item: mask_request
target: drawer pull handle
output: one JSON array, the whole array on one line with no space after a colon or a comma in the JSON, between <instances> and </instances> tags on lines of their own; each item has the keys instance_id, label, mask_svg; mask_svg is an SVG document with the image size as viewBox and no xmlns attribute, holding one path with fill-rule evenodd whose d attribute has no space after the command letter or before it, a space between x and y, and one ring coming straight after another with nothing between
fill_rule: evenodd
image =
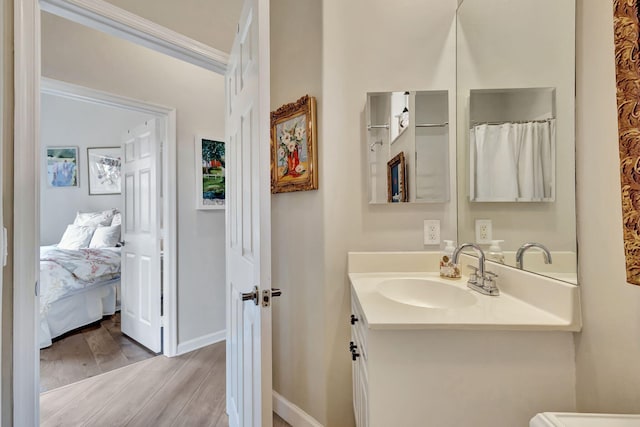
<instances>
[{"instance_id":1,"label":"drawer pull handle","mask_svg":"<svg viewBox=\"0 0 640 427\"><path fill-rule=\"evenodd\" d=\"M352 314L350 318L350 322L352 326L353 325L358 321L358 318L354 315Z\"/></svg>"}]
</instances>

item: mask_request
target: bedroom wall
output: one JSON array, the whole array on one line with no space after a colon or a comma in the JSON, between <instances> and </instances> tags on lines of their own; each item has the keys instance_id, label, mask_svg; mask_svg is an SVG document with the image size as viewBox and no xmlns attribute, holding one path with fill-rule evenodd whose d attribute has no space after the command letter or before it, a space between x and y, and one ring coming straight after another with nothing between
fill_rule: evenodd
<instances>
[{"instance_id":1,"label":"bedroom wall","mask_svg":"<svg viewBox=\"0 0 640 427\"><path fill-rule=\"evenodd\" d=\"M224 80L222 76L114 37L43 12L42 17L42 70L43 76L141 100L176 108L177 112L177 152L178 254L178 337L181 349L207 343L218 337L225 337L219 333L225 329L224 291L225 287L225 230L224 211L195 211L194 138L196 134L209 135L213 138L224 138Z\"/></svg>"},{"instance_id":2,"label":"bedroom wall","mask_svg":"<svg viewBox=\"0 0 640 427\"><path fill-rule=\"evenodd\" d=\"M122 210L122 195L89 195L87 147L112 147L121 145L122 136L129 129L144 122L153 116L137 112L94 104L53 95L43 94L41 98L41 127L42 163L40 205L41 209L40 222L40 237L41 245L49 245L58 243L68 224L72 223L77 211L88 212L115 208ZM79 187L55 188L47 186L46 165L46 147L73 146L78 147Z\"/></svg>"}]
</instances>

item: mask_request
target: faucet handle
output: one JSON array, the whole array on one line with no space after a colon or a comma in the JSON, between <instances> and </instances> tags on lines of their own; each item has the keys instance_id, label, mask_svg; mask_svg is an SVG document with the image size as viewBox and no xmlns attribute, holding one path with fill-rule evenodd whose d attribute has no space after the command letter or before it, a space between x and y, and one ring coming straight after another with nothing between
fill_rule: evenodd
<instances>
[{"instance_id":1,"label":"faucet handle","mask_svg":"<svg viewBox=\"0 0 640 427\"><path fill-rule=\"evenodd\" d=\"M499 277L498 274L495 273L491 271L485 271L485 278L487 278L493 280L498 277Z\"/></svg>"},{"instance_id":2,"label":"faucet handle","mask_svg":"<svg viewBox=\"0 0 640 427\"><path fill-rule=\"evenodd\" d=\"M469 278L468 282L470 283L474 283L474 284L478 282L478 267L472 265L468 265L466 266L472 270L473 271L469 274Z\"/></svg>"},{"instance_id":3,"label":"faucet handle","mask_svg":"<svg viewBox=\"0 0 640 427\"><path fill-rule=\"evenodd\" d=\"M496 280L495 280L498 276L497 274L490 271L485 271L485 274L483 278L481 278L482 282L482 287L484 288L488 295L499 295L499 290L497 286Z\"/></svg>"}]
</instances>

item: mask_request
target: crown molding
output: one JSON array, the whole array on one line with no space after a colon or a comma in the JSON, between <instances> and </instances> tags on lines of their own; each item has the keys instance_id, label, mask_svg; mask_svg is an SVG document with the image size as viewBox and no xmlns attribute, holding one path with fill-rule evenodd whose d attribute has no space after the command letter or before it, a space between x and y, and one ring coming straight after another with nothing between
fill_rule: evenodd
<instances>
[{"instance_id":1,"label":"crown molding","mask_svg":"<svg viewBox=\"0 0 640 427\"><path fill-rule=\"evenodd\" d=\"M225 73L229 58L228 54L120 8L102 0L40 0L40 9L70 20L130 41L215 72L221 74Z\"/></svg>"}]
</instances>

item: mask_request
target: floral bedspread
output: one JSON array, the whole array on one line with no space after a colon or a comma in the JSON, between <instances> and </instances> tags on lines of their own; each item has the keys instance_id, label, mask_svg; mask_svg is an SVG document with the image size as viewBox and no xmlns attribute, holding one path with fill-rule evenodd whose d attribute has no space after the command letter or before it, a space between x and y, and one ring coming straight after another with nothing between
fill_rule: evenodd
<instances>
[{"instance_id":1,"label":"floral bedspread","mask_svg":"<svg viewBox=\"0 0 640 427\"><path fill-rule=\"evenodd\" d=\"M40 312L45 312L53 302L93 286L120 277L121 263L120 248L65 250L52 246L45 246L40 248Z\"/></svg>"}]
</instances>

